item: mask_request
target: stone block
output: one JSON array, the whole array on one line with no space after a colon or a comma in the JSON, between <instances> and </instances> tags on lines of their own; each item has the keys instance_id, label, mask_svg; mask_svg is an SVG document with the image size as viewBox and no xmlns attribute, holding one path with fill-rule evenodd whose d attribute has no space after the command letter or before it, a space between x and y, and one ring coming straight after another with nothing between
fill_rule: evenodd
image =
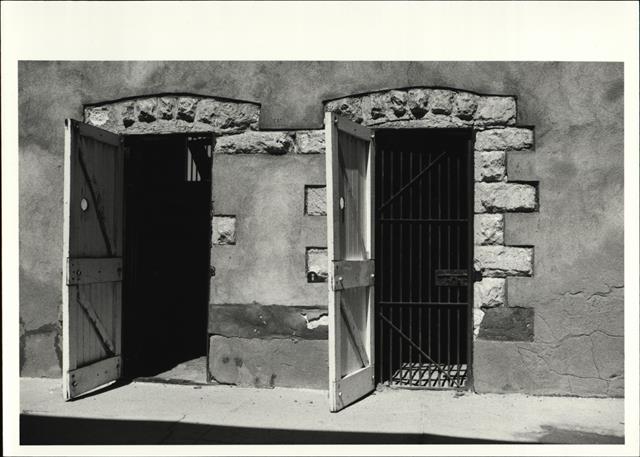
<instances>
[{"instance_id":1,"label":"stone block","mask_svg":"<svg viewBox=\"0 0 640 457\"><path fill-rule=\"evenodd\" d=\"M325 110L328 112L332 112L346 117L354 121L359 123L363 121L363 117L362 102L360 98L344 98L330 101L325 106Z\"/></svg>"},{"instance_id":2,"label":"stone block","mask_svg":"<svg viewBox=\"0 0 640 457\"><path fill-rule=\"evenodd\" d=\"M306 251L306 269L307 277L309 277L309 273L314 273L318 277L326 280L328 276L328 265L327 248L319 248L309 247Z\"/></svg>"},{"instance_id":3,"label":"stone block","mask_svg":"<svg viewBox=\"0 0 640 457\"><path fill-rule=\"evenodd\" d=\"M327 318L328 312L327 308L274 305L263 305L256 303L234 304L209 305L209 333L229 337L274 339L275 338L296 338L322 340L327 340L328 336Z\"/></svg>"},{"instance_id":4,"label":"stone block","mask_svg":"<svg viewBox=\"0 0 640 457\"><path fill-rule=\"evenodd\" d=\"M531 149L533 146L533 130L526 128L507 127L500 129L493 129L476 132L476 136L475 147L476 151L486 151L499 150L506 151Z\"/></svg>"},{"instance_id":5,"label":"stone block","mask_svg":"<svg viewBox=\"0 0 640 457\"><path fill-rule=\"evenodd\" d=\"M198 99L193 97L179 97L177 104L177 119L180 120L191 123L194 121L195 117L196 107L198 103Z\"/></svg>"},{"instance_id":6,"label":"stone block","mask_svg":"<svg viewBox=\"0 0 640 457\"><path fill-rule=\"evenodd\" d=\"M477 109L478 105L478 96L467 92L460 92L456 94L454 100L454 109L453 114L457 117L464 120L468 120L472 119Z\"/></svg>"},{"instance_id":7,"label":"stone block","mask_svg":"<svg viewBox=\"0 0 640 457\"><path fill-rule=\"evenodd\" d=\"M506 180L506 168L505 151L476 151L474 154L474 177L475 181L482 181L489 182L502 181Z\"/></svg>"},{"instance_id":8,"label":"stone block","mask_svg":"<svg viewBox=\"0 0 640 457\"><path fill-rule=\"evenodd\" d=\"M478 308L490 308L506 305L506 280L503 278L492 278L488 277L474 283L474 306Z\"/></svg>"},{"instance_id":9,"label":"stone block","mask_svg":"<svg viewBox=\"0 0 640 457\"><path fill-rule=\"evenodd\" d=\"M108 123L109 123L112 114L110 108L106 106L100 106L96 107L88 107L85 111L84 116L85 120L88 124L100 127Z\"/></svg>"},{"instance_id":10,"label":"stone block","mask_svg":"<svg viewBox=\"0 0 640 457\"><path fill-rule=\"evenodd\" d=\"M214 150L214 153L221 154L262 154L281 155L293 152L293 140L287 132L246 132L240 134L224 136L217 138Z\"/></svg>"},{"instance_id":11,"label":"stone block","mask_svg":"<svg viewBox=\"0 0 640 457\"><path fill-rule=\"evenodd\" d=\"M148 123L155 122L156 118L157 99L153 98L148 98L146 99L141 99L136 101L136 105L137 119L142 122Z\"/></svg>"},{"instance_id":12,"label":"stone block","mask_svg":"<svg viewBox=\"0 0 640 457\"><path fill-rule=\"evenodd\" d=\"M215 245L236 245L236 216L225 216L217 215L212 218L212 243Z\"/></svg>"},{"instance_id":13,"label":"stone block","mask_svg":"<svg viewBox=\"0 0 640 457\"><path fill-rule=\"evenodd\" d=\"M249 387L269 388L278 387L291 387L321 389L328 389L328 349L326 340L318 340L239 338L229 338L213 334L209 340L209 375L212 381L224 384Z\"/></svg>"},{"instance_id":14,"label":"stone block","mask_svg":"<svg viewBox=\"0 0 640 457\"><path fill-rule=\"evenodd\" d=\"M533 308L500 307L498 308L490 308L485 311L484 317L481 323L478 338L481 339L499 341L533 341L534 331L534 312Z\"/></svg>"},{"instance_id":15,"label":"stone block","mask_svg":"<svg viewBox=\"0 0 640 457\"><path fill-rule=\"evenodd\" d=\"M515 124L516 118L516 101L514 97L487 96L483 96L479 98L476 112L474 118L476 125L510 125Z\"/></svg>"},{"instance_id":16,"label":"stone block","mask_svg":"<svg viewBox=\"0 0 640 457\"><path fill-rule=\"evenodd\" d=\"M169 120L173 119L175 115L176 105L177 99L174 97L160 97L158 101L157 111L159 119L165 120Z\"/></svg>"},{"instance_id":17,"label":"stone block","mask_svg":"<svg viewBox=\"0 0 640 457\"><path fill-rule=\"evenodd\" d=\"M410 89L407 94L407 107L409 111L414 118L419 119L423 117L427 114L428 110L428 105L429 95L427 90L423 89Z\"/></svg>"},{"instance_id":18,"label":"stone block","mask_svg":"<svg viewBox=\"0 0 640 457\"><path fill-rule=\"evenodd\" d=\"M530 184L501 182L499 183L476 183L474 195L474 209L475 213L496 212L505 212L514 211L518 212L533 211L537 210L537 194L536 187Z\"/></svg>"},{"instance_id":19,"label":"stone block","mask_svg":"<svg viewBox=\"0 0 640 457\"><path fill-rule=\"evenodd\" d=\"M198 103L195 115L197 122L211 126L215 132L221 135L235 134L256 129L259 121L259 106L247 103L235 103L222 101L214 99L203 99Z\"/></svg>"},{"instance_id":20,"label":"stone block","mask_svg":"<svg viewBox=\"0 0 640 457\"><path fill-rule=\"evenodd\" d=\"M476 270L481 271L484 277L491 277L502 278L510 276L531 276L533 273L533 248L529 247L499 246L475 246L474 267Z\"/></svg>"},{"instance_id":21,"label":"stone block","mask_svg":"<svg viewBox=\"0 0 640 457\"><path fill-rule=\"evenodd\" d=\"M119 111L120 117L125 128L132 126L136 122L135 109L135 103L132 101L122 102L119 107Z\"/></svg>"},{"instance_id":22,"label":"stone block","mask_svg":"<svg viewBox=\"0 0 640 457\"><path fill-rule=\"evenodd\" d=\"M504 215L500 214L476 214L474 217L474 245L497 245L504 244Z\"/></svg>"},{"instance_id":23,"label":"stone block","mask_svg":"<svg viewBox=\"0 0 640 457\"><path fill-rule=\"evenodd\" d=\"M409 119L409 112L407 104L408 96L404 91L393 90L391 91L373 93L364 98L367 100L362 104L363 112L363 116L368 123L375 123L388 121L392 121L400 119Z\"/></svg>"},{"instance_id":24,"label":"stone block","mask_svg":"<svg viewBox=\"0 0 640 457\"><path fill-rule=\"evenodd\" d=\"M397 90L392 90L387 93L387 98L388 102L393 118L399 118L407 117L408 113L407 104L407 99L408 97L406 92Z\"/></svg>"},{"instance_id":25,"label":"stone block","mask_svg":"<svg viewBox=\"0 0 640 457\"><path fill-rule=\"evenodd\" d=\"M436 89L431 91L429 98L429 109L433 114L437 114L450 115L452 111L453 107L453 101L455 93L453 91L438 89Z\"/></svg>"},{"instance_id":26,"label":"stone block","mask_svg":"<svg viewBox=\"0 0 640 457\"><path fill-rule=\"evenodd\" d=\"M305 214L313 216L322 216L326 215L326 186L305 186Z\"/></svg>"},{"instance_id":27,"label":"stone block","mask_svg":"<svg viewBox=\"0 0 640 457\"><path fill-rule=\"evenodd\" d=\"M320 154L325 153L325 130L310 130L308 131L299 131L295 133L295 138L296 152L300 154Z\"/></svg>"}]
</instances>

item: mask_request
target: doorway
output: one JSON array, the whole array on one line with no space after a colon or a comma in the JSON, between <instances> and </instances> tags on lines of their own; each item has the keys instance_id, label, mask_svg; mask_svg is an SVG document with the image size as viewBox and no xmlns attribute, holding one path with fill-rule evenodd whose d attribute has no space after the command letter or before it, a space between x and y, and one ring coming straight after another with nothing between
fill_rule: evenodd
<instances>
[{"instance_id":1,"label":"doorway","mask_svg":"<svg viewBox=\"0 0 640 457\"><path fill-rule=\"evenodd\" d=\"M376 131L376 286L376 381L385 385L421 388L467 388L470 377L471 343L470 327L473 305L473 175L472 134L469 130L446 129L384 130Z\"/></svg>"},{"instance_id":2,"label":"doorway","mask_svg":"<svg viewBox=\"0 0 640 457\"><path fill-rule=\"evenodd\" d=\"M126 138L125 175L125 219L123 315L123 373L128 378L206 382L207 320L209 293L210 244L211 228L211 136L171 135L131 136Z\"/></svg>"}]
</instances>

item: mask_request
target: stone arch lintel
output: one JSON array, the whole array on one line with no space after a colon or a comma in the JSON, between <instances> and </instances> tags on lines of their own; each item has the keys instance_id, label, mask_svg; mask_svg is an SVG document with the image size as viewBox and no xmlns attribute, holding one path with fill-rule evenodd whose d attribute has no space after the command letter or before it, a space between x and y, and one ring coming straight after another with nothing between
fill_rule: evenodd
<instances>
[{"instance_id":1,"label":"stone arch lintel","mask_svg":"<svg viewBox=\"0 0 640 457\"><path fill-rule=\"evenodd\" d=\"M214 133L218 136L241 133L252 130L259 130L261 103L238 100L215 96L206 96L188 93L158 93L158 94L130 97L104 102L85 104L82 109L86 123L120 134Z\"/></svg>"},{"instance_id":2,"label":"stone arch lintel","mask_svg":"<svg viewBox=\"0 0 640 457\"><path fill-rule=\"evenodd\" d=\"M323 102L324 110L338 113L365 125L373 127L383 127L388 126L414 128L472 128L479 130L494 127L512 126L516 124L517 116L517 97L512 95L490 95L454 88L418 86L387 89L328 99Z\"/></svg>"}]
</instances>

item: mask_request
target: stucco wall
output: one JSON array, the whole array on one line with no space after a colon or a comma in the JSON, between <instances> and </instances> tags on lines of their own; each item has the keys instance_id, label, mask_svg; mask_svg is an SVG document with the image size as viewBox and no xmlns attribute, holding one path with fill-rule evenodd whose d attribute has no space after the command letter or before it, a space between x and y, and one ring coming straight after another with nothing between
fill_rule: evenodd
<instances>
[{"instance_id":1,"label":"stucco wall","mask_svg":"<svg viewBox=\"0 0 640 457\"><path fill-rule=\"evenodd\" d=\"M510 305L535 309L534 342L501 342L478 340L475 346L475 385L479 391L511 391L588 395L622 395L623 276L623 64L608 63L312 62L139 62L22 62L19 67L20 261L21 370L23 375L54 376L60 375L59 320L61 271L63 118L82 118L82 105L138 95L171 92L188 92L261 102L260 129L322 128L322 100L375 90L413 86L444 86L484 93L515 95L518 99L518 124L535 126L535 158L530 171L539 181L539 212L505 217L505 244L535 245L534 277L509 281L508 296ZM321 284L299 285L309 288L309 304L314 301ZM289 158L285 160L321 160L314 158Z\"/></svg>"}]
</instances>

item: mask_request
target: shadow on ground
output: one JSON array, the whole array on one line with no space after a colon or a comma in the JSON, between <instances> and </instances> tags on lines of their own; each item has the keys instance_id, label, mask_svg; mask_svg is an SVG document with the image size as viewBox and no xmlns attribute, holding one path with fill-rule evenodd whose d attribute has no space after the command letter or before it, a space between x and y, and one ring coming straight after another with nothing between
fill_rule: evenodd
<instances>
[{"instance_id":1,"label":"shadow on ground","mask_svg":"<svg viewBox=\"0 0 640 457\"><path fill-rule=\"evenodd\" d=\"M511 442L464 438L427 434L410 434L353 432L243 427L209 425L178 422L73 418L22 414L20 418L20 441L22 445L66 445L179 444L506 444Z\"/></svg>"}]
</instances>

